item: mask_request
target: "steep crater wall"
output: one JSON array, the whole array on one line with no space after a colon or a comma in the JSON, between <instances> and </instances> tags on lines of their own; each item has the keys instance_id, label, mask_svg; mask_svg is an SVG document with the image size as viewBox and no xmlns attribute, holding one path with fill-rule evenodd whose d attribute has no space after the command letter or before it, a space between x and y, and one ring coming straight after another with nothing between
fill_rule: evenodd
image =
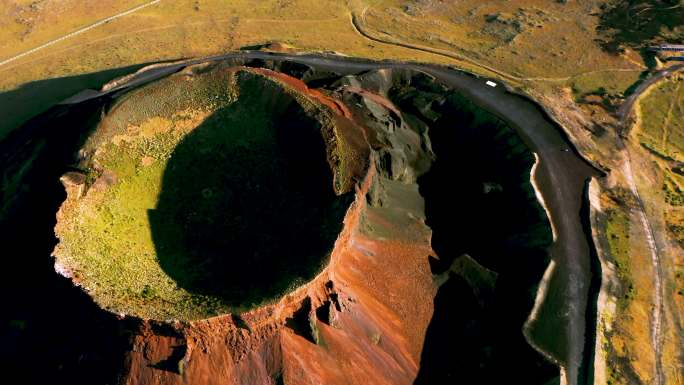
<instances>
[{"instance_id":1,"label":"steep crater wall","mask_svg":"<svg viewBox=\"0 0 684 385\"><path fill-rule=\"evenodd\" d=\"M334 114L327 106L276 79L273 74L246 69L216 67L191 69L129 94L112 108L81 151L83 174L70 173L64 179L72 192L60 211L57 233L61 241L55 251L58 266L91 294L100 305L114 312L158 319L197 319L228 312L242 312L272 301L306 283L324 268L351 199L342 177Z\"/></svg>"}]
</instances>

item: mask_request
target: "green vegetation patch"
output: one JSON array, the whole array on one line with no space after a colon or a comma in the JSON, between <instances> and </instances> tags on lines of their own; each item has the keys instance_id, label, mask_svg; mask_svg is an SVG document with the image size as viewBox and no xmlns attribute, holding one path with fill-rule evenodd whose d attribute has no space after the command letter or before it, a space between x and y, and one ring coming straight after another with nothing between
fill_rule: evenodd
<instances>
[{"instance_id":1,"label":"green vegetation patch","mask_svg":"<svg viewBox=\"0 0 684 385\"><path fill-rule=\"evenodd\" d=\"M606 227L605 231L611 255L613 256L613 260L618 278L622 284L623 289L618 298L618 307L623 310L626 308L630 301L634 299L636 294L636 289L633 281L630 260L630 225L628 213L623 209L610 209L606 211Z\"/></svg>"},{"instance_id":2,"label":"green vegetation patch","mask_svg":"<svg viewBox=\"0 0 684 385\"><path fill-rule=\"evenodd\" d=\"M58 263L71 272L102 307L118 312L156 319L199 319L227 312L241 312L271 301L314 277L326 263L351 199L349 195L336 196L322 132L328 111L270 78L249 71L216 70L189 77L179 74L131 94L113 108L86 147L90 157L86 163L87 194L81 198L70 197L63 205L57 230L60 242L55 252Z\"/></svg>"},{"instance_id":3,"label":"green vegetation patch","mask_svg":"<svg viewBox=\"0 0 684 385\"><path fill-rule=\"evenodd\" d=\"M608 103L611 98L619 98L624 96L632 85L639 80L639 72L634 72L619 71L615 72L591 72L580 75L572 79L571 84L573 95L579 102L587 96L594 95L601 97L604 101L604 103Z\"/></svg>"}]
</instances>

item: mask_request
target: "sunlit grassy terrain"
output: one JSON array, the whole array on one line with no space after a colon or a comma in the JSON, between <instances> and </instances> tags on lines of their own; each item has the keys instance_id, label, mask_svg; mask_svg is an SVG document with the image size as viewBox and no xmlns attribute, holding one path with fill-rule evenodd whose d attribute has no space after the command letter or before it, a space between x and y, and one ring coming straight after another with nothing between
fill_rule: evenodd
<instances>
[{"instance_id":1,"label":"sunlit grassy terrain","mask_svg":"<svg viewBox=\"0 0 684 385\"><path fill-rule=\"evenodd\" d=\"M304 51L336 51L349 55L379 59L395 59L454 64L475 71L484 71L471 64L442 56L369 40L356 31L351 22L351 15L365 13L364 24L368 29L398 40L459 53L514 75L560 86L573 86L580 96L604 86L609 93L620 94L636 81L643 68L642 58L634 49L621 54L609 53L597 43L602 1L583 3L569 2L521 1L483 3L473 0L457 2L357 1L268 0L263 2L208 0L163 1L116 20L0 67L0 90L8 91L20 107L13 110L27 111L8 123L0 123L0 137L19 123L36 112L26 103L35 85L26 83L96 72L141 63L218 54L271 41L282 41ZM58 5L48 2L39 7L4 5L5 17L0 20L13 27L5 31L7 48L0 50L0 57L9 57L61 36L77 28L144 2L139 1L87 3L81 0L71 0ZM23 17L31 19L36 27L29 28L16 21ZM64 96L53 95L54 102Z\"/></svg>"},{"instance_id":2,"label":"sunlit grassy terrain","mask_svg":"<svg viewBox=\"0 0 684 385\"><path fill-rule=\"evenodd\" d=\"M666 81L658 85L640 100L639 109L640 120L639 129L637 134L643 146L655 153L662 158L684 162L684 80Z\"/></svg>"},{"instance_id":3,"label":"sunlit grassy terrain","mask_svg":"<svg viewBox=\"0 0 684 385\"><path fill-rule=\"evenodd\" d=\"M658 217L650 223L656 233L669 239L667 244L660 244L657 251L663 271L661 277L663 282L662 301L676 313L684 312L684 278L681 267L684 262L682 258L684 220L684 177L681 169L684 145L684 127L681 123L684 118L684 90L682 79L676 76L652 87L640 97L636 107L636 122L631 128L630 139L634 145L633 158L638 166L638 180L642 201L652 209ZM618 305L624 305L616 316L622 319L611 338L612 345L619 359L614 366L615 383L625 380L633 381L637 377L646 380L653 375L649 366L651 361L645 353L650 351L649 333L643 325L650 325L651 320L648 316L654 297L643 290L652 290L654 272L651 266L643 264L650 252L634 239L642 229L637 218L631 218L631 230L620 237L629 251L634 294L629 303L619 299ZM663 316L664 338L662 360L665 372L674 383L678 383L676 365L677 328L669 325L676 324L665 311ZM631 367L633 372L625 369Z\"/></svg>"}]
</instances>

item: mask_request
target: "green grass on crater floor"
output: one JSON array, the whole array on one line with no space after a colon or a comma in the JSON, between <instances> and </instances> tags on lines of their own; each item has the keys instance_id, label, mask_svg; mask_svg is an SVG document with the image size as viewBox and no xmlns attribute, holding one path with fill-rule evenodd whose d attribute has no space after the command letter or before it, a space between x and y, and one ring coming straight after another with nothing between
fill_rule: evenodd
<instances>
[{"instance_id":1,"label":"green grass on crater floor","mask_svg":"<svg viewBox=\"0 0 684 385\"><path fill-rule=\"evenodd\" d=\"M312 278L322 267L340 229L349 196L335 196L319 123L313 116L322 113L309 102L284 90L284 86L249 72L212 71L189 80L176 76L134 92L112 109L86 147L93 154L87 168L90 187L85 197L66 201L57 230L60 241L55 253L59 263L69 268L100 305L113 311L158 319L197 319L231 311L244 311L272 300ZM273 114L274 106L290 105L279 115L288 117L282 122ZM309 146L309 151L300 151L299 145Z\"/></svg>"}]
</instances>

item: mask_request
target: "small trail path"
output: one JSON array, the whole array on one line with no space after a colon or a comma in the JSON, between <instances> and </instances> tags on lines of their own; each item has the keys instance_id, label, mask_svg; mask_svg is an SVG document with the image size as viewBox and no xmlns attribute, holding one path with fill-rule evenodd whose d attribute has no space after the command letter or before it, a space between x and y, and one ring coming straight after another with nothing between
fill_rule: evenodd
<instances>
[{"instance_id":1,"label":"small trail path","mask_svg":"<svg viewBox=\"0 0 684 385\"><path fill-rule=\"evenodd\" d=\"M6 59L0 61L0 67L26 56L65 40L95 28L116 19L133 13L150 6L158 3L162 0L154 0L135 7L98 21L94 23L70 33L54 39L32 49L28 50Z\"/></svg>"}]
</instances>

